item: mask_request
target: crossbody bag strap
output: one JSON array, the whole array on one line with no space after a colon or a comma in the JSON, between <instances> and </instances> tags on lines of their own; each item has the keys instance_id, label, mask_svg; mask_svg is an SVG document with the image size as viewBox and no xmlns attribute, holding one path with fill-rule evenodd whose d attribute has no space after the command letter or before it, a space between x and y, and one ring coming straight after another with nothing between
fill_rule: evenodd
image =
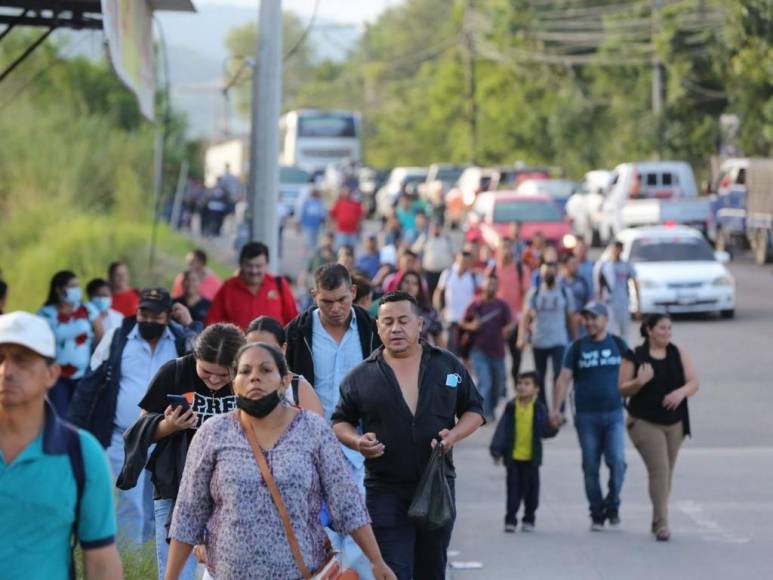
<instances>
[{"instance_id":1,"label":"crossbody bag strap","mask_svg":"<svg viewBox=\"0 0 773 580\"><path fill-rule=\"evenodd\" d=\"M257 440L253 431L244 418L243 414L240 410L238 413L240 423L245 433L263 478L268 487L283 524L290 547L297 565L301 572L304 579L310 579L312 576L305 564L285 506L270 470L264 455L258 444Z\"/></svg>"}]
</instances>

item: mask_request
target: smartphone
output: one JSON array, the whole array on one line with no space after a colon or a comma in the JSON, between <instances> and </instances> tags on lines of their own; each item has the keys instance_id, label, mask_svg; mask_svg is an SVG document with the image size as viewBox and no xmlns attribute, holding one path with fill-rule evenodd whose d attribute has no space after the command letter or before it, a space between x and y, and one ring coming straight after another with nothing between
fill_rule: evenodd
<instances>
[{"instance_id":1,"label":"smartphone","mask_svg":"<svg viewBox=\"0 0 773 580\"><path fill-rule=\"evenodd\" d=\"M174 407L181 407L183 412L187 412L190 408L190 404L185 396L172 394L167 394L166 396L169 403Z\"/></svg>"}]
</instances>

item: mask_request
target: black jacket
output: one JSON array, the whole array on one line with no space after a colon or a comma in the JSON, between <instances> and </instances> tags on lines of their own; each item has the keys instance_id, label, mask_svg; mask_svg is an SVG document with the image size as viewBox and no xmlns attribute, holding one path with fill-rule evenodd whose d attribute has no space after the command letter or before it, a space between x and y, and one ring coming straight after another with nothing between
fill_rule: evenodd
<instances>
[{"instance_id":1,"label":"black jacket","mask_svg":"<svg viewBox=\"0 0 773 580\"><path fill-rule=\"evenodd\" d=\"M124 464L116 482L116 488L124 490L135 487L143 469L150 471L154 490L154 499L172 499L176 498L186 460L188 448L193 435L186 431L173 434L157 442L154 450L149 459L147 455L149 447L153 444L153 436L164 415L157 413L147 413L139 418L124 434L124 445L125 453Z\"/></svg>"},{"instance_id":2,"label":"black jacket","mask_svg":"<svg viewBox=\"0 0 773 580\"><path fill-rule=\"evenodd\" d=\"M109 447L111 440L119 390L122 355L129 335L136 324L136 317L127 317L113 334L108 357L95 369L90 368L77 385L69 411L71 421L77 426L92 433L105 448ZM173 321L168 325L175 339L178 356L181 356L192 349L192 341L201 329L201 324L196 322L185 328Z\"/></svg>"},{"instance_id":3,"label":"black jacket","mask_svg":"<svg viewBox=\"0 0 773 580\"><path fill-rule=\"evenodd\" d=\"M294 372L302 375L314 386L315 380L313 358L312 354L313 312L318 307L312 306L294 319L286 326L287 341L286 358L290 369ZM366 358L375 350L382 345L377 332L376 321L361 307L354 305L353 307L356 314L356 320L363 357Z\"/></svg>"},{"instance_id":4,"label":"black jacket","mask_svg":"<svg viewBox=\"0 0 773 580\"><path fill-rule=\"evenodd\" d=\"M515 398L507 404L503 414L500 419L490 445L491 456L496 459L503 458L506 464L513 461L512 456L515 439L516 422L515 417ZM548 411L544 404L536 399L534 414L532 444L532 464L539 466L542 462L542 439L553 437L557 434L557 430L552 427L548 419Z\"/></svg>"}]
</instances>

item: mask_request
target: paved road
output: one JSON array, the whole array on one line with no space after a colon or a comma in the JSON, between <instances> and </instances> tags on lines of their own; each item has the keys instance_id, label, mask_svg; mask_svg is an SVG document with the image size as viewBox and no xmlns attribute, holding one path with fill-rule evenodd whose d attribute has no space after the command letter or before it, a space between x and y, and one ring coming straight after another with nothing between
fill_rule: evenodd
<instances>
[{"instance_id":1,"label":"paved road","mask_svg":"<svg viewBox=\"0 0 773 580\"><path fill-rule=\"evenodd\" d=\"M556 439L546 442L537 533L530 535L502 533L505 471L492 465L487 450L493 427L485 427L456 449L458 518L452 542L452 561L480 561L484 567L479 570L451 570L453 580L492 580L522 578L537 580L612 580L773 578L773 433L770 416L773 405L773 382L770 377L773 358L773 268L759 268L745 259L731 266L739 284L736 320L682 319L674 323L674 340L691 352L701 379L701 390L691 402L691 415L694 438L686 441L678 460L671 505L672 542L658 545L649 534L650 511L645 472L640 458L627 441L628 470L623 493L621 529L592 535L588 530L589 520L583 491L579 450L572 427L565 428ZM296 276L302 265L299 237L285 231L285 252L281 272ZM233 254L225 242L218 252L223 259Z\"/></svg>"},{"instance_id":2,"label":"paved road","mask_svg":"<svg viewBox=\"0 0 773 580\"><path fill-rule=\"evenodd\" d=\"M691 319L674 322L674 341L690 350L701 377L701 390L691 402L691 415L694 437L686 442L678 459L671 506L672 542L658 545L649 535L650 510L645 473L640 457L627 441L628 470L623 495L621 530L591 534L582 484L580 456L574 430L570 427L546 443L537 533L530 535L502 533L505 469L493 466L486 450L493 430L487 426L456 449L458 518L452 542L453 561L480 561L485 567L480 570L456 570L451 573L454 580L529 578L589 580L768 578L773 577L773 483L773 437L770 414L773 403L773 382L770 377L773 337L773 270L743 262L731 266L739 284L737 318L730 321Z\"/></svg>"}]
</instances>

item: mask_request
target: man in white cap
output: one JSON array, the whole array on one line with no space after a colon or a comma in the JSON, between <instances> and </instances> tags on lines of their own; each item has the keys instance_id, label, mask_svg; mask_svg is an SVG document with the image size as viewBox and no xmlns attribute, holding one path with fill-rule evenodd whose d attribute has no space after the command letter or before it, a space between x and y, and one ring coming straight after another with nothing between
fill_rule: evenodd
<instances>
[{"instance_id":1,"label":"man in white cap","mask_svg":"<svg viewBox=\"0 0 773 580\"><path fill-rule=\"evenodd\" d=\"M114 541L115 523L110 470L103 449L94 437L67 424L58 417L45 397L59 376L60 370L55 361L55 337L44 319L25 312L0 315L0 511L1 557L4 578L43 578L55 580L73 577L73 533L82 550L85 578L110 580L122 578L121 561Z\"/></svg>"}]
</instances>

